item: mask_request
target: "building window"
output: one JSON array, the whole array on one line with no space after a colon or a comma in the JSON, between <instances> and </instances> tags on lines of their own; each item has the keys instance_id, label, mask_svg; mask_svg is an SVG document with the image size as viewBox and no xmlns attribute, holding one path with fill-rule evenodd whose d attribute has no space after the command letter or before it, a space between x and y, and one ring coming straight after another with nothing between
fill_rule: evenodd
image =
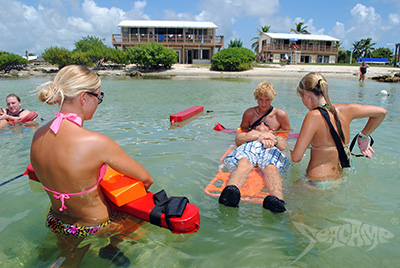
<instances>
[{"instance_id":1,"label":"building window","mask_svg":"<svg viewBox=\"0 0 400 268\"><path fill-rule=\"evenodd\" d=\"M198 49L194 49L193 52L193 59L199 59L199 53Z\"/></svg>"},{"instance_id":2,"label":"building window","mask_svg":"<svg viewBox=\"0 0 400 268\"><path fill-rule=\"evenodd\" d=\"M210 59L210 50L206 49L204 50L203 48L202 53L202 59Z\"/></svg>"}]
</instances>

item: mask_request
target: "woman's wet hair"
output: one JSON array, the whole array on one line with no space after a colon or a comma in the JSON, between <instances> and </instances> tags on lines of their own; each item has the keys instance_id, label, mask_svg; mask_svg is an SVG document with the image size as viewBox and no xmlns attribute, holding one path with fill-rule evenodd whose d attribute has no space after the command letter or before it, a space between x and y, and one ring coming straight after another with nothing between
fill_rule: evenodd
<instances>
[{"instance_id":1,"label":"woman's wet hair","mask_svg":"<svg viewBox=\"0 0 400 268\"><path fill-rule=\"evenodd\" d=\"M272 100L274 99L277 94L275 91L274 87L272 84L265 82L263 82L259 84L253 93L255 97L256 101L260 96L266 97Z\"/></svg>"},{"instance_id":2,"label":"woman's wet hair","mask_svg":"<svg viewBox=\"0 0 400 268\"><path fill-rule=\"evenodd\" d=\"M15 97L19 103L20 101L21 103L21 98L17 95L13 93L11 94L10 94L5 98L8 99L10 97Z\"/></svg>"},{"instance_id":3,"label":"woman's wet hair","mask_svg":"<svg viewBox=\"0 0 400 268\"><path fill-rule=\"evenodd\" d=\"M301 96L303 96L305 91L312 93L317 96L321 96L322 95L325 99L328 105L327 110L332 112L338 129L339 135L344 143L345 139L341 124L336 110L331 101L329 97L328 90L328 84L324 76L318 73L310 73L305 76L302 79L299 83L297 87L297 93Z\"/></svg>"},{"instance_id":4,"label":"woman's wet hair","mask_svg":"<svg viewBox=\"0 0 400 268\"><path fill-rule=\"evenodd\" d=\"M77 65L70 65L64 67L58 72L53 81L47 82L41 85L37 89L37 98L42 102L47 103L51 105L56 104L62 104L64 101L72 99L78 96L83 92L94 92L98 91L101 85L101 81L99 77L94 72L83 66Z\"/></svg>"}]
</instances>

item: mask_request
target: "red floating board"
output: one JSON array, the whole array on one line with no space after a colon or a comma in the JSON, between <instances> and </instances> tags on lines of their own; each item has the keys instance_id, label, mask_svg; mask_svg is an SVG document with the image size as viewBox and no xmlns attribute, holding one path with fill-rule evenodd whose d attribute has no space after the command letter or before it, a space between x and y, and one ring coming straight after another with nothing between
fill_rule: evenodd
<instances>
[{"instance_id":1,"label":"red floating board","mask_svg":"<svg viewBox=\"0 0 400 268\"><path fill-rule=\"evenodd\" d=\"M195 204L187 203L186 207L181 217L171 217L170 220L171 228L171 232L177 234L186 234L196 232L200 227L200 216L198 207ZM119 207L112 203L111 202L110 206L115 209L121 211L134 216L145 221L150 222L150 213L155 205L153 199L154 193L148 192L146 196L142 197L131 202L123 206ZM161 226L168 229L168 226L165 219L165 215L164 212L161 216Z\"/></svg>"},{"instance_id":2,"label":"red floating board","mask_svg":"<svg viewBox=\"0 0 400 268\"><path fill-rule=\"evenodd\" d=\"M177 234L186 234L196 232L200 227L200 216L198 207L195 204L187 203L186 207L181 217L170 217L170 232ZM153 199L153 193L147 192L145 196L139 198L119 207L108 199L108 203L113 209L124 212L131 215L143 220L150 222L150 213L155 206ZM27 173L30 179L35 181L39 181L35 173L31 164L29 164L27 168ZM165 217L164 212L161 216L161 227L169 229ZM113 181L113 178L108 178L107 177L108 181ZM121 173L115 174L121 177Z\"/></svg>"},{"instance_id":3,"label":"red floating board","mask_svg":"<svg viewBox=\"0 0 400 268\"><path fill-rule=\"evenodd\" d=\"M170 115L170 120L171 124L175 123L176 122L181 122L203 111L205 106L197 105L183 111Z\"/></svg>"}]
</instances>

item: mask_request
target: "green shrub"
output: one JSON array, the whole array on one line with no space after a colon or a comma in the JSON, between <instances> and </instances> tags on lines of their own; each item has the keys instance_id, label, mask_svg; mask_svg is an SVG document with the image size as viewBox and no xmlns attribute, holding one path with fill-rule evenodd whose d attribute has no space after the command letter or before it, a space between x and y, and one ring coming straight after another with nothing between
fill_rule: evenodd
<instances>
[{"instance_id":1,"label":"green shrub","mask_svg":"<svg viewBox=\"0 0 400 268\"><path fill-rule=\"evenodd\" d=\"M159 67L169 68L177 62L177 56L175 51L167 48L160 44L154 42L151 44L140 44L132 48L127 48L127 54L128 60L132 63L142 67L154 69L161 68Z\"/></svg>"},{"instance_id":2,"label":"green shrub","mask_svg":"<svg viewBox=\"0 0 400 268\"><path fill-rule=\"evenodd\" d=\"M72 52L68 50L65 48L60 48L56 46L57 47L52 47L45 49L44 54L43 52L42 56L45 60L51 64L58 65L59 69L60 69L65 66L72 64Z\"/></svg>"},{"instance_id":3,"label":"green shrub","mask_svg":"<svg viewBox=\"0 0 400 268\"><path fill-rule=\"evenodd\" d=\"M19 56L15 54L6 52L1 52L0 50L0 70L4 70L4 71L8 72L12 69L15 69L20 70L29 63L28 62L28 61L20 56Z\"/></svg>"},{"instance_id":4,"label":"green shrub","mask_svg":"<svg viewBox=\"0 0 400 268\"><path fill-rule=\"evenodd\" d=\"M240 47L234 47L230 48L224 49L219 52L213 56L211 64L211 70L220 71L239 71L250 70L254 61L256 60L256 57L252 51L246 48Z\"/></svg>"},{"instance_id":5,"label":"green shrub","mask_svg":"<svg viewBox=\"0 0 400 268\"><path fill-rule=\"evenodd\" d=\"M72 64L86 66L92 65L92 63L87 56L86 53L84 53L80 51L73 51L71 54L71 63L69 64Z\"/></svg>"},{"instance_id":6,"label":"green shrub","mask_svg":"<svg viewBox=\"0 0 400 268\"><path fill-rule=\"evenodd\" d=\"M100 59L105 58L107 53L109 49L104 43L106 38L102 39L92 36L87 36L85 37L84 37L80 40L74 43L76 48L72 51L74 52L78 52L79 51L84 53L86 58L87 58L90 65L93 65L99 61Z\"/></svg>"},{"instance_id":7,"label":"green shrub","mask_svg":"<svg viewBox=\"0 0 400 268\"><path fill-rule=\"evenodd\" d=\"M51 64L58 65L59 70L65 66L73 64L87 66L92 64L87 56L85 52L79 51L74 51L72 52L65 48L54 47L50 47L50 48L45 49L44 54L43 52L42 56L45 60Z\"/></svg>"},{"instance_id":8,"label":"green shrub","mask_svg":"<svg viewBox=\"0 0 400 268\"><path fill-rule=\"evenodd\" d=\"M129 62L126 51L121 50L109 47L104 57L105 62L106 61L110 61L114 63L121 64L128 64Z\"/></svg>"}]
</instances>

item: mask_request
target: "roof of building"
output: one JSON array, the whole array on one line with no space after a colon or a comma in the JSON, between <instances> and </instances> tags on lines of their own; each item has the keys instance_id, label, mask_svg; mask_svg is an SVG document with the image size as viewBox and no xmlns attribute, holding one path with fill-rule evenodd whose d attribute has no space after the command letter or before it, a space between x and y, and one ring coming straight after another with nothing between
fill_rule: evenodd
<instances>
[{"instance_id":1,"label":"roof of building","mask_svg":"<svg viewBox=\"0 0 400 268\"><path fill-rule=\"evenodd\" d=\"M269 38L278 39L290 39L295 38L299 40L309 40L328 41L339 41L341 40L327 35L323 35L305 34L300 34L280 33L270 33L266 32L268 33L262 33L265 35L271 37Z\"/></svg>"},{"instance_id":2,"label":"roof of building","mask_svg":"<svg viewBox=\"0 0 400 268\"><path fill-rule=\"evenodd\" d=\"M212 22L200 21L168 21L146 20L124 20L124 21L119 22L118 27L138 27L138 28L142 27L167 28L207 28L218 29L217 25Z\"/></svg>"}]
</instances>

